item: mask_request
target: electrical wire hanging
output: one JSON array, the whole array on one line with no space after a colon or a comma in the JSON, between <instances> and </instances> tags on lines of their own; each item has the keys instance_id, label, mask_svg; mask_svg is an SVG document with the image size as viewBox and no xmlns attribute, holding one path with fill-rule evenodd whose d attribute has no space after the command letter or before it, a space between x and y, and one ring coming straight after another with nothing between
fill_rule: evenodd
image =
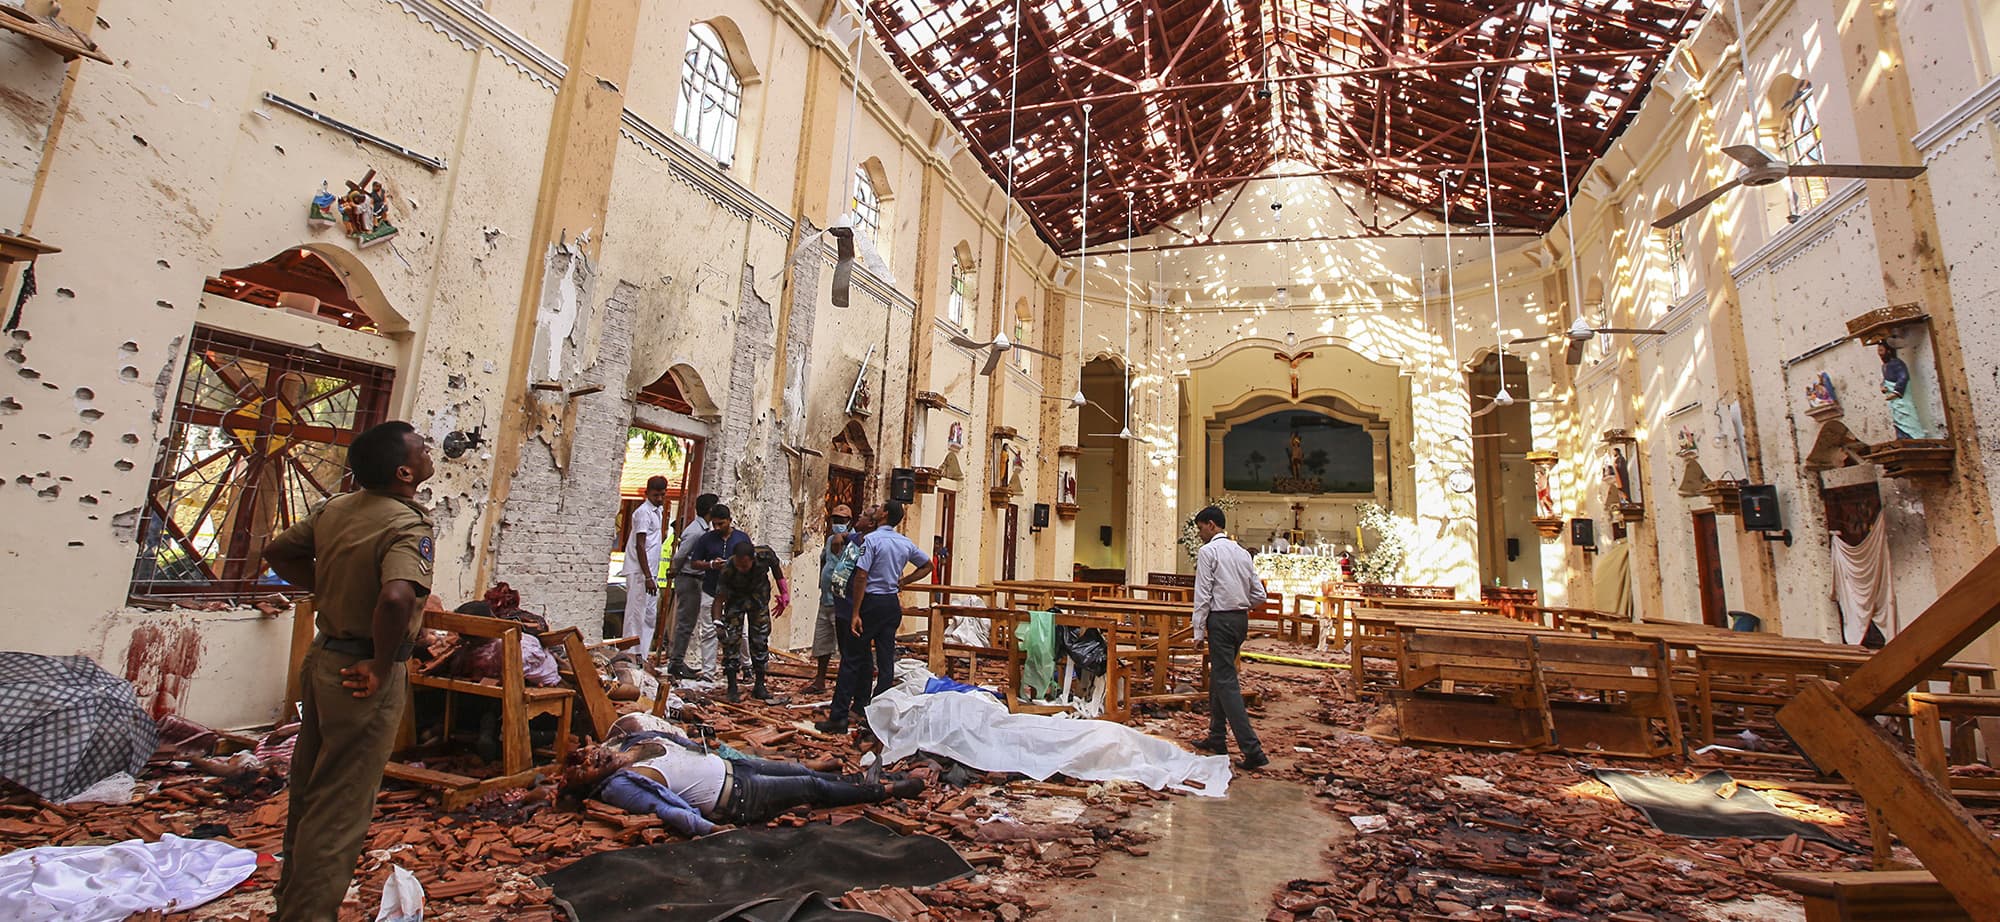
<instances>
[{"instance_id":1,"label":"electrical wire hanging","mask_svg":"<svg viewBox=\"0 0 2000 922\"><path fill-rule=\"evenodd\" d=\"M1487 123L1483 84L1484 68L1479 66L1471 71L1475 81L1475 94L1478 106L1478 128L1485 198L1486 221L1494 312L1495 359L1499 367L1499 389L1493 397L1491 406L1505 407L1515 402L1506 387L1506 363L1501 329L1502 309L1497 258L1496 225L1493 208L1493 197L1487 136Z\"/></svg>"}]
</instances>

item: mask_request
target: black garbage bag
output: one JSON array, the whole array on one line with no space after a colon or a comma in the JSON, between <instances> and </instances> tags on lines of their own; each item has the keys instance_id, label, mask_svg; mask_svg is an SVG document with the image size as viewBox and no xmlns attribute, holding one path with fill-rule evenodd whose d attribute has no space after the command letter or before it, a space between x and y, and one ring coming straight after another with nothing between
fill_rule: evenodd
<instances>
[{"instance_id":1,"label":"black garbage bag","mask_svg":"<svg viewBox=\"0 0 2000 922\"><path fill-rule=\"evenodd\" d=\"M1069 626L1058 626L1056 630L1056 640L1058 647L1058 660L1067 657L1076 667L1079 673L1101 677L1106 671L1107 651L1102 632L1095 628L1081 629Z\"/></svg>"}]
</instances>

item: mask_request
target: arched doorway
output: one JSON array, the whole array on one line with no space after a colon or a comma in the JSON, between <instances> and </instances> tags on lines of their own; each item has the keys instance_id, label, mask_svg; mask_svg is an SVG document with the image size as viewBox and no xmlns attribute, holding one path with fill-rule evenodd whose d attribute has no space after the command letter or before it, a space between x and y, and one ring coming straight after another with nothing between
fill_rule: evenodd
<instances>
[{"instance_id":1,"label":"arched doorway","mask_svg":"<svg viewBox=\"0 0 2000 922\"><path fill-rule=\"evenodd\" d=\"M286 249L263 261L219 272L206 280L182 375L173 394L172 413L144 505L130 591L133 596L236 600L285 586L261 561L265 544L328 496L350 489L344 454L356 433L390 417L402 349L390 334L407 330L406 321L387 306L373 280L342 250L330 260L317 244Z\"/></svg>"},{"instance_id":2,"label":"arched doorway","mask_svg":"<svg viewBox=\"0 0 2000 922\"><path fill-rule=\"evenodd\" d=\"M1126 412L1126 379L1123 365L1116 357L1099 357L1086 364L1082 371L1082 391L1088 403L1079 411L1078 505L1075 562L1090 570L1125 570L1128 565L1131 442L1115 436L1130 427Z\"/></svg>"},{"instance_id":3,"label":"arched doorway","mask_svg":"<svg viewBox=\"0 0 2000 922\"><path fill-rule=\"evenodd\" d=\"M1503 360L1507 392L1515 401L1509 406L1498 406L1472 418L1473 466L1479 521L1479 555L1482 585L1493 585L1496 579L1510 587L1542 588L1540 538L1531 519L1536 515L1534 470L1525 457L1533 447L1531 393L1526 364L1514 355L1501 356L1488 350L1466 373L1473 413L1485 411L1500 388Z\"/></svg>"}]
</instances>

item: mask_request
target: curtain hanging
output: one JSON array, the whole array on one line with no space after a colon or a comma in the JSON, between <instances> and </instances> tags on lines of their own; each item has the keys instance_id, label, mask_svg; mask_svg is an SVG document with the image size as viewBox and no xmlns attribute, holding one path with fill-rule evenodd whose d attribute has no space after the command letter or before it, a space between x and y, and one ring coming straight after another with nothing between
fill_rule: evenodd
<instances>
[{"instance_id":1,"label":"curtain hanging","mask_svg":"<svg viewBox=\"0 0 2000 922\"><path fill-rule=\"evenodd\" d=\"M1617 615L1624 620L1632 620L1634 607L1632 597L1630 571L1630 541L1612 543L1594 564L1594 596L1597 609Z\"/></svg>"},{"instance_id":2,"label":"curtain hanging","mask_svg":"<svg viewBox=\"0 0 2000 922\"><path fill-rule=\"evenodd\" d=\"M1893 592L1893 576L1883 517L1878 513L1865 538L1856 544L1849 544L1836 533L1830 542L1833 568L1835 597L1842 614L1843 641L1859 644L1866 633L1867 625L1872 622L1886 639L1894 637L1900 628Z\"/></svg>"}]
</instances>

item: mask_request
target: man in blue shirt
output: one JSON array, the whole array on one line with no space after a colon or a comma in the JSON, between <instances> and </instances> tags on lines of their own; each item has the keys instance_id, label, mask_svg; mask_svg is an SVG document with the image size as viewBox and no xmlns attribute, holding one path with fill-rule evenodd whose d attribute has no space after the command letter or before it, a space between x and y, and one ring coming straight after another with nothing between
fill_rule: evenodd
<instances>
[{"instance_id":1,"label":"man in blue shirt","mask_svg":"<svg viewBox=\"0 0 2000 922\"><path fill-rule=\"evenodd\" d=\"M882 517L865 541L848 586L854 614L840 633L842 648L839 675L829 717L815 726L822 732L837 733L846 731L849 708L857 699L866 702L893 684L896 630L902 618L899 594L903 586L926 578L933 570L930 556L897 530L906 512L900 502L890 501L882 505ZM912 564L917 568L905 575L905 569Z\"/></svg>"}]
</instances>

